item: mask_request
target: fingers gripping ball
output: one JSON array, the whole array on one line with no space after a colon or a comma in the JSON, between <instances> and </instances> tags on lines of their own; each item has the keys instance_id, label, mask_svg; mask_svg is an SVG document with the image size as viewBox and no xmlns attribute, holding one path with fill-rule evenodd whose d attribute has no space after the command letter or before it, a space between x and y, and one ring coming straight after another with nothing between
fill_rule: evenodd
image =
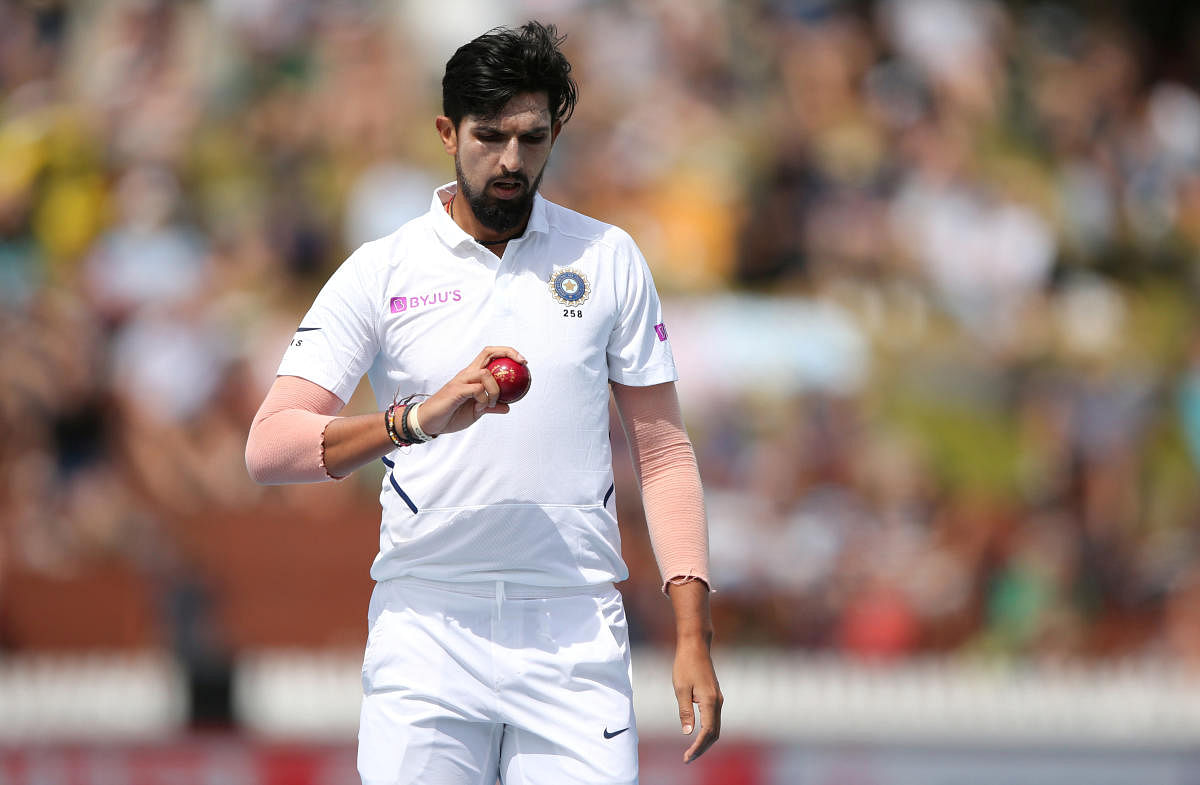
<instances>
[{"instance_id":1,"label":"fingers gripping ball","mask_svg":"<svg viewBox=\"0 0 1200 785\"><path fill-rule=\"evenodd\" d=\"M498 399L500 403L511 404L523 398L530 388L531 377L527 367L507 357L499 357L488 363L487 368L498 384L500 389L500 394Z\"/></svg>"}]
</instances>

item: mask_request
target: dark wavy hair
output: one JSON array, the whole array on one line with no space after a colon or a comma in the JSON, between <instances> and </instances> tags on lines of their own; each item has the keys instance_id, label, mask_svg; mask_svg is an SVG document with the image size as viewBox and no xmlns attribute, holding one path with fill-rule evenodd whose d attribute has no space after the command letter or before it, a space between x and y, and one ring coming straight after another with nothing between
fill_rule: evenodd
<instances>
[{"instance_id":1,"label":"dark wavy hair","mask_svg":"<svg viewBox=\"0 0 1200 785\"><path fill-rule=\"evenodd\" d=\"M552 122L566 122L573 112L577 99L577 87L570 75L571 65L558 48L566 36L559 36L555 26L530 21L518 29L498 27L461 46L447 62L442 83L443 97L443 112L457 128L465 116L493 119L516 94L546 92Z\"/></svg>"}]
</instances>

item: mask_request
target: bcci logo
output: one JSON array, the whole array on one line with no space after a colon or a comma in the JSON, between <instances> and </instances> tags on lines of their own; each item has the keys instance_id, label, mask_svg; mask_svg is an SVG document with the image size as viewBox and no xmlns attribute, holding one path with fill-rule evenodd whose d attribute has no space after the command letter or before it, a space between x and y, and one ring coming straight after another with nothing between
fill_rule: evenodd
<instances>
[{"instance_id":1,"label":"bcci logo","mask_svg":"<svg viewBox=\"0 0 1200 785\"><path fill-rule=\"evenodd\" d=\"M583 274L571 268L566 268L553 272L549 280L549 287L555 299L563 305L574 306L582 305L588 299L590 292L588 281Z\"/></svg>"}]
</instances>

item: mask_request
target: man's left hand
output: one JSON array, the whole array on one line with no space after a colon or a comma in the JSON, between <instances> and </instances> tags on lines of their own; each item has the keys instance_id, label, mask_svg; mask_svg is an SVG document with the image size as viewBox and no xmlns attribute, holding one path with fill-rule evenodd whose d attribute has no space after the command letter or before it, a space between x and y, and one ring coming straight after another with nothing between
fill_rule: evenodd
<instances>
[{"instance_id":1,"label":"man's left hand","mask_svg":"<svg viewBox=\"0 0 1200 785\"><path fill-rule=\"evenodd\" d=\"M709 588L702 580L668 585L668 592L675 610L677 630L677 643L672 676L683 734L690 735L698 723L693 705L699 705L699 733L684 755L684 762L689 763L699 757L719 738L723 697L717 679L711 656L712 626L708 603Z\"/></svg>"}]
</instances>

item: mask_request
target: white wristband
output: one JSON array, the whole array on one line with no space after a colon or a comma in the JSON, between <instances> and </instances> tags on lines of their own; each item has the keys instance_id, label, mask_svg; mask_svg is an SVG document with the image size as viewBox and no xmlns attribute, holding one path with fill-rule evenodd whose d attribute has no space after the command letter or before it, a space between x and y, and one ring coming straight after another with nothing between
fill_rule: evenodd
<instances>
[{"instance_id":1,"label":"white wristband","mask_svg":"<svg viewBox=\"0 0 1200 785\"><path fill-rule=\"evenodd\" d=\"M430 441L437 437L428 435L421 429L419 421L419 408L422 402L418 402L410 407L408 413L408 423L412 434L418 438L422 443Z\"/></svg>"}]
</instances>

